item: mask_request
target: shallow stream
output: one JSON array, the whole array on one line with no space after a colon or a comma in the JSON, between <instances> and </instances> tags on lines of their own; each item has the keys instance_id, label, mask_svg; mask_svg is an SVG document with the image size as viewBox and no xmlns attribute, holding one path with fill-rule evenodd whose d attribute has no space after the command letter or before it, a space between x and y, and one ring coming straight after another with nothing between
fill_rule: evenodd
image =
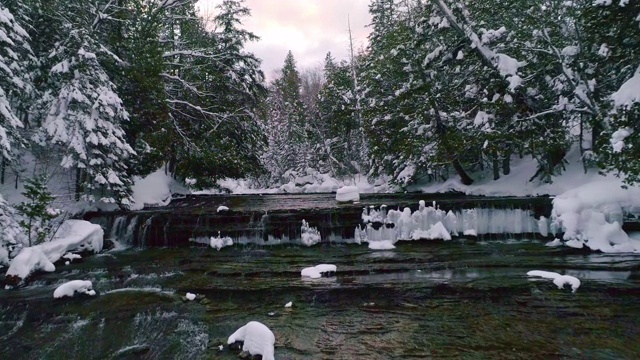
<instances>
[{"instance_id":1,"label":"shallow stream","mask_svg":"<svg viewBox=\"0 0 640 360\"><path fill-rule=\"evenodd\" d=\"M3 359L237 359L237 352L218 347L236 329L252 319L265 323L276 335L276 359L550 359L555 358L640 359L640 256L596 254L565 248L549 248L537 240L494 240L480 241L459 239L447 242L434 241L402 242L392 251L370 251L365 245L323 244L309 248L293 245L262 247L250 245L225 248L220 251L206 247L132 249L87 257L82 263L59 266L55 273L36 276L26 287L13 291L0 290L0 353ZM53 300L52 291L63 282L78 279L92 281L99 297ZM569 289L560 290L549 280L526 278L528 270L547 270L577 276L583 283L575 294ZM311 280L300 279L300 269L322 263L336 264L338 269L334 277ZM206 300L182 301L186 291L206 296ZM284 304L292 300L293 308L285 309Z\"/></svg>"}]
</instances>

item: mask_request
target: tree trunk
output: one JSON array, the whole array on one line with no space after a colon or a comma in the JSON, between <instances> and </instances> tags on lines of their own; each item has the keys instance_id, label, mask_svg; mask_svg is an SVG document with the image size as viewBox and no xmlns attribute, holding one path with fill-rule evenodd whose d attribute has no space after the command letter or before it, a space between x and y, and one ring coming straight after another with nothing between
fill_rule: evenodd
<instances>
[{"instance_id":1,"label":"tree trunk","mask_svg":"<svg viewBox=\"0 0 640 360\"><path fill-rule=\"evenodd\" d=\"M461 182L465 185L471 185L473 182L473 180L466 172L457 158L453 160L452 159L452 164L456 172L460 177L461 178Z\"/></svg>"},{"instance_id":2,"label":"tree trunk","mask_svg":"<svg viewBox=\"0 0 640 360\"><path fill-rule=\"evenodd\" d=\"M510 161L511 153L507 152L504 157L502 165L503 175L509 175L511 170L510 167Z\"/></svg>"},{"instance_id":3,"label":"tree trunk","mask_svg":"<svg viewBox=\"0 0 640 360\"><path fill-rule=\"evenodd\" d=\"M493 175L493 180L498 180L500 177L500 163L498 157L497 151L493 151L492 157L493 157L492 161Z\"/></svg>"},{"instance_id":4,"label":"tree trunk","mask_svg":"<svg viewBox=\"0 0 640 360\"><path fill-rule=\"evenodd\" d=\"M6 161L6 160L3 155L0 165L0 184L4 184L5 182Z\"/></svg>"},{"instance_id":5,"label":"tree trunk","mask_svg":"<svg viewBox=\"0 0 640 360\"><path fill-rule=\"evenodd\" d=\"M80 200L80 194L82 190L81 181L81 169L76 167L75 191L75 200L78 201Z\"/></svg>"}]
</instances>

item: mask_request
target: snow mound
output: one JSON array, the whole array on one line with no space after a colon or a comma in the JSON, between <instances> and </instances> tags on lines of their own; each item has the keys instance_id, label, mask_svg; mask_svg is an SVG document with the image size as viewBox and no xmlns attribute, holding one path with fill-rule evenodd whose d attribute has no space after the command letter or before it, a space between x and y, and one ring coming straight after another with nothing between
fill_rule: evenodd
<instances>
[{"instance_id":1,"label":"snow mound","mask_svg":"<svg viewBox=\"0 0 640 360\"><path fill-rule=\"evenodd\" d=\"M351 202L351 201L355 202L360 201L360 195L359 190L357 186L345 186L340 188L336 192L336 201L341 202Z\"/></svg>"},{"instance_id":2,"label":"snow mound","mask_svg":"<svg viewBox=\"0 0 640 360\"><path fill-rule=\"evenodd\" d=\"M218 207L216 212L222 212L229 211L229 208L226 206L221 205L221 206Z\"/></svg>"},{"instance_id":3,"label":"snow mound","mask_svg":"<svg viewBox=\"0 0 640 360\"><path fill-rule=\"evenodd\" d=\"M310 227L308 223L304 220L302 220L301 233L301 242L307 246L311 246L321 242L321 238L319 230L315 227Z\"/></svg>"},{"instance_id":4,"label":"snow mound","mask_svg":"<svg viewBox=\"0 0 640 360\"><path fill-rule=\"evenodd\" d=\"M45 254L40 247L36 246L37 247L31 247L23 248L17 256L12 261L6 275L9 276L15 276L22 280L26 278L34 272L38 271L51 272L55 272L55 267L53 264Z\"/></svg>"},{"instance_id":5,"label":"snow mound","mask_svg":"<svg viewBox=\"0 0 640 360\"><path fill-rule=\"evenodd\" d=\"M195 300L196 296L195 294L188 292L187 292L185 296L189 301L191 301Z\"/></svg>"},{"instance_id":6,"label":"snow mound","mask_svg":"<svg viewBox=\"0 0 640 360\"><path fill-rule=\"evenodd\" d=\"M252 355L262 355L262 360L274 360L274 351L275 337L272 331L268 327L261 323L256 321L251 321L240 328L229 337L227 343L232 344L239 340L244 342L242 350L248 352Z\"/></svg>"},{"instance_id":7,"label":"snow mound","mask_svg":"<svg viewBox=\"0 0 640 360\"><path fill-rule=\"evenodd\" d=\"M531 277L540 277L553 280L553 282L559 289L563 289L565 285L570 285L574 294L581 285L581 281L577 278L569 275L562 275L558 273L538 270L528 271L527 275Z\"/></svg>"},{"instance_id":8,"label":"snow mound","mask_svg":"<svg viewBox=\"0 0 640 360\"><path fill-rule=\"evenodd\" d=\"M607 253L640 252L640 243L633 241L622 229L624 211L636 211L640 206L640 188L636 187L622 188L620 184L615 184L610 181L600 181L587 184L568 191L558 196L553 200L552 221L552 226L565 234L563 238L565 245L577 248L586 247L590 249Z\"/></svg>"},{"instance_id":9,"label":"snow mound","mask_svg":"<svg viewBox=\"0 0 640 360\"><path fill-rule=\"evenodd\" d=\"M134 184L132 188L134 203L130 207L131 210L139 210L143 209L145 205L158 206L164 206L169 204L171 200L170 184L174 181L169 175L166 174L162 168L143 178L138 177L134 177Z\"/></svg>"},{"instance_id":10,"label":"snow mound","mask_svg":"<svg viewBox=\"0 0 640 360\"><path fill-rule=\"evenodd\" d=\"M337 270L336 265L328 264L322 264L312 267L307 267L301 271L301 277L308 277L314 279L321 278L323 273L336 272Z\"/></svg>"},{"instance_id":11,"label":"snow mound","mask_svg":"<svg viewBox=\"0 0 640 360\"><path fill-rule=\"evenodd\" d=\"M286 308L291 308L293 304L291 301L287 303L283 306Z\"/></svg>"},{"instance_id":12,"label":"snow mound","mask_svg":"<svg viewBox=\"0 0 640 360\"><path fill-rule=\"evenodd\" d=\"M94 290L92 290L92 282L83 280L74 280L65 283L56 288L53 294L53 298L58 299L66 296L73 297L75 293L88 294L86 295L95 296L96 294Z\"/></svg>"},{"instance_id":13,"label":"snow mound","mask_svg":"<svg viewBox=\"0 0 640 360\"><path fill-rule=\"evenodd\" d=\"M66 254L70 252L81 252L86 251L97 253L102 250L104 232L100 226L83 220L66 220L57 231L52 240L32 247L23 248L19 254L13 259L7 272L7 277L18 277L17 282L20 283L35 271L42 271L51 272L55 271L55 267L53 263L59 260Z\"/></svg>"},{"instance_id":14,"label":"snow mound","mask_svg":"<svg viewBox=\"0 0 640 360\"><path fill-rule=\"evenodd\" d=\"M389 250L394 249L396 248L393 242L389 240L379 240L375 241L370 241L368 244L368 248L374 250Z\"/></svg>"}]
</instances>

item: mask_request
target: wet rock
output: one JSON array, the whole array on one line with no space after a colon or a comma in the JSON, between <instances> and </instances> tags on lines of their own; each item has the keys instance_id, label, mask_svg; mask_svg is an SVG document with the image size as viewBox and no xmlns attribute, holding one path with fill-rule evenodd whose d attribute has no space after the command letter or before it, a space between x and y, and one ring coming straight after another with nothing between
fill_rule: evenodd
<instances>
[{"instance_id":1,"label":"wet rock","mask_svg":"<svg viewBox=\"0 0 640 360\"><path fill-rule=\"evenodd\" d=\"M252 357L250 353L246 351L243 351L237 356L241 359L251 359Z\"/></svg>"},{"instance_id":2,"label":"wet rock","mask_svg":"<svg viewBox=\"0 0 640 360\"><path fill-rule=\"evenodd\" d=\"M233 343L228 345L228 348L232 351L241 351L243 346L243 342L239 341L237 341Z\"/></svg>"},{"instance_id":3,"label":"wet rock","mask_svg":"<svg viewBox=\"0 0 640 360\"><path fill-rule=\"evenodd\" d=\"M189 259L182 259L178 261L179 266L180 265L184 265L191 264L193 263L193 260Z\"/></svg>"},{"instance_id":4,"label":"wet rock","mask_svg":"<svg viewBox=\"0 0 640 360\"><path fill-rule=\"evenodd\" d=\"M186 303L190 301L186 296L181 296L181 299L183 303Z\"/></svg>"},{"instance_id":5,"label":"wet rock","mask_svg":"<svg viewBox=\"0 0 640 360\"><path fill-rule=\"evenodd\" d=\"M16 275L6 275L5 280L5 285L12 288L15 287L19 286L22 283L23 279Z\"/></svg>"},{"instance_id":6,"label":"wet rock","mask_svg":"<svg viewBox=\"0 0 640 360\"><path fill-rule=\"evenodd\" d=\"M103 249L101 250L106 251L111 250L115 248L115 243L110 239L104 239L103 242Z\"/></svg>"},{"instance_id":7,"label":"wet rock","mask_svg":"<svg viewBox=\"0 0 640 360\"><path fill-rule=\"evenodd\" d=\"M206 298L204 298L199 302L203 305L208 305L212 303L212 301Z\"/></svg>"},{"instance_id":8,"label":"wet rock","mask_svg":"<svg viewBox=\"0 0 640 360\"><path fill-rule=\"evenodd\" d=\"M205 295L201 294L196 294L196 298L195 299L199 301L203 301L201 300L205 299Z\"/></svg>"},{"instance_id":9,"label":"wet rock","mask_svg":"<svg viewBox=\"0 0 640 360\"><path fill-rule=\"evenodd\" d=\"M115 353L114 356L115 359L125 359L133 357L138 358L148 353L151 349L151 347L147 345L135 345L120 350Z\"/></svg>"}]
</instances>

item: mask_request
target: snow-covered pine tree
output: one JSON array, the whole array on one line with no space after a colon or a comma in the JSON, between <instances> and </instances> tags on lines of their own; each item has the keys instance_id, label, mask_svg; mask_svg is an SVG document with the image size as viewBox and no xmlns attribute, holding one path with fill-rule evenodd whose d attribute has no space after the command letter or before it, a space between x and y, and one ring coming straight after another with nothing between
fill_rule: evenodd
<instances>
[{"instance_id":1,"label":"snow-covered pine tree","mask_svg":"<svg viewBox=\"0 0 640 360\"><path fill-rule=\"evenodd\" d=\"M9 204L6 201L0 193L0 229L3 229L0 232L0 265L9 265L9 254L14 247L26 245L27 240L22 228L16 219L16 213L14 208Z\"/></svg>"},{"instance_id":2,"label":"snow-covered pine tree","mask_svg":"<svg viewBox=\"0 0 640 360\"><path fill-rule=\"evenodd\" d=\"M20 117L26 114L25 110L28 105L23 102L32 91L32 85L28 70L33 57L31 48L29 44L29 35L5 5L0 4L0 155L3 171L6 163L12 159L12 151L23 142L20 129L24 127ZM16 5L22 6L21 2L16 2Z\"/></svg>"},{"instance_id":3,"label":"snow-covered pine tree","mask_svg":"<svg viewBox=\"0 0 640 360\"><path fill-rule=\"evenodd\" d=\"M264 94L263 79L259 60L252 54L244 52L243 48L246 42L255 40L256 36L240 28L241 18L250 14L242 1L230 0L223 2L217 9L217 14L208 24L197 18L193 1L168 12L166 26L163 35L165 70L163 74L169 108L170 121L167 128L170 142L166 144L170 171L180 177L189 177L197 180L197 187L215 186L217 180L224 177L237 178L261 172L262 168L258 157L265 141L258 121L257 110Z\"/></svg>"},{"instance_id":4,"label":"snow-covered pine tree","mask_svg":"<svg viewBox=\"0 0 640 360\"><path fill-rule=\"evenodd\" d=\"M279 77L274 80L270 88L270 92L267 102L268 109L267 124L269 147L263 158L274 183L289 180L283 178L293 175L303 175L310 164L311 150L307 135L307 128L304 105L301 99L301 85L300 78L292 52L289 50Z\"/></svg>"},{"instance_id":5,"label":"snow-covered pine tree","mask_svg":"<svg viewBox=\"0 0 640 360\"><path fill-rule=\"evenodd\" d=\"M323 149L329 157L328 161L336 176L352 175L359 172L363 161L360 157L362 154L361 150L362 132L356 113L356 94L351 65L346 62L336 63L329 52L325 58L324 70L326 82L319 94L318 105L322 122L323 134Z\"/></svg>"},{"instance_id":6,"label":"snow-covered pine tree","mask_svg":"<svg viewBox=\"0 0 640 360\"><path fill-rule=\"evenodd\" d=\"M50 71L49 88L41 100L42 108L46 110L42 120L43 135L38 139L41 145L49 143L59 147L62 158L61 166L66 169L74 169L76 173L76 198L82 197L88 200L115 203L125 206L131 204L131 188L132 180L128 170L128 164L135 153L126 140L121 124L128 120L128 114L124 107L115 87L99 60L99 56L114 57L112 53L94 37L97 33L96 28L104 19L108 19L108 5L95 7L85 4L86 13L80 14L71 22L64 12L71 9L63 6L57 9L57 16L62 22L65 33L62 40L58 42L48 57L56 62ZM72 8L73 4L65 4Z\"/></svg>"}]
</instances>

